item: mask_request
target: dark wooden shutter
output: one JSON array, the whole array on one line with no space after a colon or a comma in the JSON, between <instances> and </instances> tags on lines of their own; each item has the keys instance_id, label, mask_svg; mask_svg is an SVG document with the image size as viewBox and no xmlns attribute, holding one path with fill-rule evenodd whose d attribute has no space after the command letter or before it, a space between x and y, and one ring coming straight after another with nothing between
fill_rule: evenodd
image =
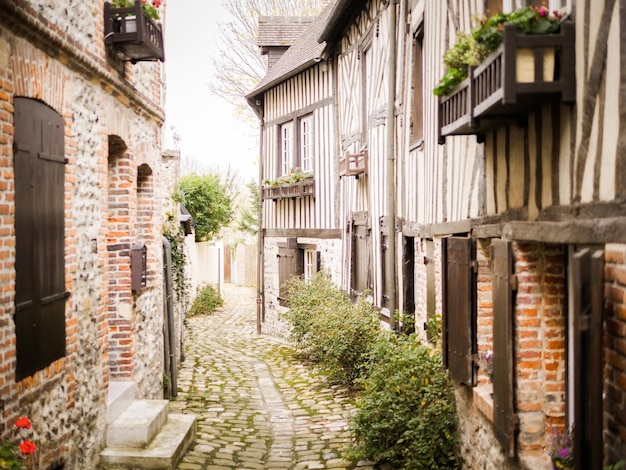
<instances>
[{"instance_id":1,"label":"dark wooden shutter","mask_svg":"<svg viewBox=\"0 0 626 470\"><path fill-rule=\"evenodd\" d=\"M574 420L575 424L574 445L576 468L587 469L602 468L603 459L602 434L603 408L602 404L603 386L603 273L604 266L603 252L599 250L592 253L588 248L573 255L572 275L573 279L574 351Z\"/></svg>"},{"instance_id":2,"label":"dark wooden shutter","mask_svg":"<svg viewBox=\"0 0 626 470\"><path fill-rule=\"evenodd\" d=\"M402 326L402 332L406 333L410 333L414 332L416 327L415 322L415 239L412 237L403 237L403 294L404 304L402 307L407 318L406 322Z\"/></svg>"},{"instance_id":3,"label":"dark wooden shutter","mask_svg":"<svg viewBox=\"0 0 626 470\"><path fill-rule=\"evenodd\" d=\"M294 276L301 276L303 273L304 259L303 251L298 248L297 242L296 238L289 238L287 242L278 244L279 254L278 252L279 272L279 295L278 299L281 306L288 306L288 295L286 282Z\"/></svg>"},{"instance_id":4,"label":"dark wooden shutter","mask_svg":"<svg viewBox=\"0 0 626 470\"><path fill-rule=\"evenodd\" d=\"M65 301L68 295L65 291L64 210L64 126L62 117L43 104L30 99L15 98L14 174L15 178L16 283L15 309L17 362L16 375L18 380L31 375L65 354Z\"/></svg>"},{"instance_id":5,"label":"dark wooden shutter","mask_svg":"<svg viewBox=\"0 0 626 470\"><path fill-rule=\"evenodd\" d=\"M352 261L352 277L352 290L358 292L363 292L371 288L371 278L370 245L371 239L370 235L369 218L366 214L355 214L353 220Z\"/></svg>"},{"instance_id":6,"label":"dark wooden shutter","mask_svg":"<svg viewBox=\"0 0 626 470\"><path fill-rule=\"evenodd\" d=\"M515 456L515 443L516 421L514 406L514 351L513 344L514 340L513 275L513 260L510 242L494 239L492 243L493 275L493 355L494 432L504 451L510 457Z\"/></svg>"},{"instance_id":7,"label":"dark wooden shutter","mask_svg":"<svg viewBox=\"0 0 626 470\"><path fill-rule=\"evenodd\" d=\"M381 261L382 297L382 303L381 307L388 308L392 305L391 300L394 295L394 291L395 279L392 279L391 273L389 273L387 269L388 263L388 257L393 256L389 249L389 234L392 233L394 237L395 235L393 228L389 226L389 222L388 217L385 216L380 218L380 244Z\"/></svg>"},{"instance_id":8,"label":"dark wooden shutter","mask_svg":"<svg viewBox=\"0 0 626 470\"><path fill-rule=\"evenodd\" d=\"M475 296L473 268L473 248L472 240L467 237L449 237L444 240L446 269L445 270L445 316L447 360L447 365L451 377L460 383L474 386L474 370L473 355L475 351Z\"/></svg>"}]
</instances>

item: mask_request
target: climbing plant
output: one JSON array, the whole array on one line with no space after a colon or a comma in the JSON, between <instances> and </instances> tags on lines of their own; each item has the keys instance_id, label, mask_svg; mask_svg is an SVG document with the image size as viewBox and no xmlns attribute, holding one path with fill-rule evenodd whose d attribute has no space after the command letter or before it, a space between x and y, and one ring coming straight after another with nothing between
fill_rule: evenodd
<instances>
[{"instance_id":1,"label":"climbing plant","mask_svg":"<svg viewBox=\"0 0 626 470\"><path fill-rule=\"evenodd\" d=\"M184 306L188 304L190 293L190 284L186 274L186 265L187 261L184 246L184 234L182 228L179 224L176 224L172 214L168 214L164 227L163 232L164 237L168 240L171 246L173 289L178 303Z\"/></svg>"}]
</instances>

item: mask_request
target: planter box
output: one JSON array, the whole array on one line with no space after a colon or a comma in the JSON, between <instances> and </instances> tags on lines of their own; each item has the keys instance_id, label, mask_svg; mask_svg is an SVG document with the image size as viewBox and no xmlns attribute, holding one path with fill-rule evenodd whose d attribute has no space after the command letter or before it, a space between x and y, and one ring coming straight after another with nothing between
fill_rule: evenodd
<instances>
[{"instance_id":1,"label":"planter box","mask_svg":"<svg viewBox=\"0 0 626 470\"><path fill-rule=\"evenodd\" d=\"M483 134L486 130L500 126L506 122L527 114L552 99L560 99L567 104L575 101L575 50L574 25L570 22L566 22L561 25L561 32L557 34L533 35L517 35L513 25L505 25L503 44L495 51L478 67L470 68L469 77L455 88L450 94L440 98L439 105L439 143L444 143L447 135Z\"/></svg>"},{"instance_id":2,"label":"planter box","mask_svg":"<svg viewBox=\"0 0 626 470\"><path fill-rule=\"evenodd\" d=\"M346 152L344 157L339 160L339 173L340 177L349 176L357 176L361 174L367 173L368 163L368 151L364 150L363 152L354 154Z\"/></svg>"},{"instance_id":3,"label":"planter box","mask_svg":"<svg viewBox=\"0 0 626 470\"><path fill-rule=\"evenodd\" d=\"M109 2L104 2L104 24L105 44L122 53L133 63L140 61L153 61L157 60L164 61L164 52L162 27L143 12L141 8L141 0L136 0L133 7L113 8Z\"/></svg>"},{"instance_id":4,"label":"planter box","mask_svg":"<svg viewBox=\"0 0 626 470\"><path fill-rule=\"evenodd\" d=\"M307 179L295 183L264 187L263 190L263 199L275 199L292 198L310 196L315 196L315 179Z\"/></svg>"}]
</instances>

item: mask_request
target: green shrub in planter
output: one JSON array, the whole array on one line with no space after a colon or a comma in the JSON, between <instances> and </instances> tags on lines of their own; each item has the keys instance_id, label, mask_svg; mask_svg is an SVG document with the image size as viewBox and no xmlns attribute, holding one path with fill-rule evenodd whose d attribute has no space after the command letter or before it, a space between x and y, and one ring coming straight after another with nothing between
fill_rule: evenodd
<instances>
[{"instance_id":1,"label":"green shrub in planter","mask_svg":"<svg viewBox=\"0 0 626 470\"><path fill-rule=\"evenodd\" d=\"M211 285L206 285L198 288L197 287L196 296L187 314L187 316L191 317L199 315L212 313L219 307L223 306L223 299L217 289Z\"/></svg>"},{"instance_id":2,"label":"green shrub in planter","mask_svg":"<svg viewBox=\"0 0 626 470\"><path fill-rule=\"evenodd\" d=\"M305 358L315 363L329 374L329 381L350 385L363 374L369 352L380 332L379 321L373 307L363 301L353 304L348 295L333 283L327 273L320 272L309 282L293 277L288 286L290 310L285 315L291 326L291 337L299 351Z\"/></svg>"},{"instance_id":3,"label":"green shrub in planter","mask_svg":"<svg viewBox=\"0 0 626 470\"><path fill-rule=\"evenodd\" d=\"M461 467L456 455L458 437L456 412L453 388L442 366L440 354L433 349L421 344L415 336L399 336L389 335L376 343L370 362L369 375L360 381L363 387L357 402L357 410L350 423L355 440L348 457L352 459L369 459L379 462L390 462L395 468L412 469L452 469Z\"/></svg>"}]
</instances>

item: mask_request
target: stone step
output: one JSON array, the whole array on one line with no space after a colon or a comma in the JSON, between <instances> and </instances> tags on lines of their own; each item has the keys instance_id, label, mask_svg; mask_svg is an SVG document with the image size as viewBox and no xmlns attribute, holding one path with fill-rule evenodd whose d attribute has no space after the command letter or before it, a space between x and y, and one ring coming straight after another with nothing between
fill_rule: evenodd
<instances>
[{"instance_id":1,"label":"stone step","mask_svg":"<svg viewBox=\"0 0 626 470\"><path fill-rule=\"evenodd\" d=\"M131 404L135 397L136 387L135 382L125 381L115 381L109 383L107 402L107 424L113 423L126 408Z\"/></svg>"},{"instance_id":2,"label":"stone step","mask_svg":"<svg viewBox=\"0 0 626 470\"><path fill-rule=\"evenodd\" d=\"M115 420L107 426L107 432L106 443L108 447L132 447L143 448L147 446L161 428L167 419L169 403L167 400L134 400Z\"/></svg>"},{"instance_id":3,"label":"stone step","mask_svg":"<svg viewBox=\"0 0 626 470\"><path fill-rule=\"evenodd\" d=\"M195 439L196 431L196 415L174 414L169 414L168 419L159 432L146 448L123 447L107 448L100 455L100 467L104 469L139 469L162 470L174 470Z\"/></svg>"}]
</instances>

